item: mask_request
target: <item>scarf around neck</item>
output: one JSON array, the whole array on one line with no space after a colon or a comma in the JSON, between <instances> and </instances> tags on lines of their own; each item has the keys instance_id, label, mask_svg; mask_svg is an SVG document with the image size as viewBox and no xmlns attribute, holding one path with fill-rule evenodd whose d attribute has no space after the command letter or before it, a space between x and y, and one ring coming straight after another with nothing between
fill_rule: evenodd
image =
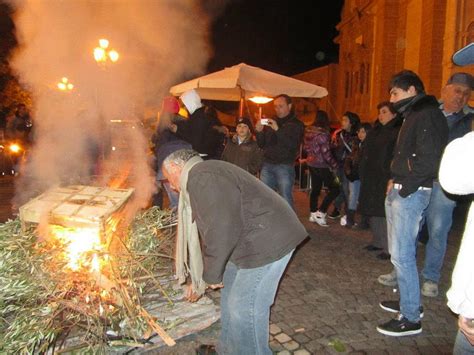
<instances>
[{"instance_id":1,"label":"scarf around neck","mask_svg":"<svg viewBox=\"0 0 474 355\"><path fill-rule=\"evenodd\" d=\"M183 284L189 274L191 278L193 291L199 295L203 294L207 285L202 278L203 272L203 262L197 226L192 216L192 210L187 186L189 171L197 164L203 161L201 157L195 156L188 161L183 167L180 178L180 190L178 208L178 225L176 245L176 258L175 260L176 274L179 284ZM188 259L188 252L189 254L189 262Z\"/></svg>"}]
</instances>

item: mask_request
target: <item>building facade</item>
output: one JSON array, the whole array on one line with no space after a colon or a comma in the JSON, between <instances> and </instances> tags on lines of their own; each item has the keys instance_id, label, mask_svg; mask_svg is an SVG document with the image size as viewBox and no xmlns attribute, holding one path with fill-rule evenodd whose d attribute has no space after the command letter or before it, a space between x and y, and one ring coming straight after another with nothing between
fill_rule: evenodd
<instances>
[{"instance_id":1,"label":"building facade","mask_svg":"<svg viewBox=\"0 0 474 355\"><path fill-rule=\"evenodd\" d=\"M326 110L332 119L338 119L346 110L358 113L364 121L375 121L377 112L376 107L379 102L389 99L388 86L391 75L403 69L409 69L418 73L424 82L427 93L439 97L442 87L453 72L467 71L474 75L474 68L463 68L455 66L450 59L455 51L474 40L474 0L346 0L341 15L341 20L337 27L339 34L334 41L339 44L339 63L316 69L296 75L296 78L327 87L330 95L319 103L319 107Z\"/></svg>"}]
</instances>

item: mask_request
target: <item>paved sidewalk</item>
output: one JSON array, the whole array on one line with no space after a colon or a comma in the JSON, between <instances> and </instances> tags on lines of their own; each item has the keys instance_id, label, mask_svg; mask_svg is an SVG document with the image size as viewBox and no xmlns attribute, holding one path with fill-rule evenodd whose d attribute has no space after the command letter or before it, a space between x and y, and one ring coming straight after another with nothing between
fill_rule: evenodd
<instances>
[{"instance_id":1,"label":"paved sidewalk","mask_svg":"<svg viewBox=\"0 0 474 355\"><path fill-rule=\"evenodd\" d=\"M422 298L425 314L423 321L423 333L417 336L397 338L389 337L378 333L375 328L380 323L388 320L394 315L381 309L378 305L381 300L395 299L399 296L392 288L381 285L376 280L378 275L389 272L391 268L390 261L381 261L375 258L375 254L362 249L370 240L371 236L368 231L357 231L349 230L338 225L338 221L329 221L330 227L324 228L308 222L308 195L303 192L295 192L297 212L312 237L298 249L282 281L271 316L271 346L276 354L335 354L339 353L362 354L451 354L456 331L456 317L451 313L446 305L446 292L449 287L451 275L460 240L461 234L459 230L453 232L450 237L440 288L440 295L436 298ZM180 340L174 348L160 349L159 354L193 354L196 346L200 343L215 343L219 330L218 322L208 329ZM419 246L419 266L424 256L424 246ZM218 301L219 292L212 292L211 296Z\"/></svg>"}]
</instances>

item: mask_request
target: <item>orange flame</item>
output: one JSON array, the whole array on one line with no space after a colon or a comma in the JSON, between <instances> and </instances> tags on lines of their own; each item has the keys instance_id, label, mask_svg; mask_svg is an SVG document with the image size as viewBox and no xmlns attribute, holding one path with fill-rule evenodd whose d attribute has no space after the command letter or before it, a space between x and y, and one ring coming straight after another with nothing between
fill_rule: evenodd
<instances>
[{"instance_id":1,"label":"orange flame","mask_svg":"<svg viewBox=\"0 0 474 355\"><path fill-rule=\"evenodd\" d=\"M68 228L51 224L50 229L50 233L61 242L65 245L65 251L68 262L68 267L74 271L78 271L84 268L97 272L100 271L101 264L98 252L101 252L104 248L101 242L99 230L95 228ZM93 253L91 258L90 252Z\"/></svg>"}]
</instances>

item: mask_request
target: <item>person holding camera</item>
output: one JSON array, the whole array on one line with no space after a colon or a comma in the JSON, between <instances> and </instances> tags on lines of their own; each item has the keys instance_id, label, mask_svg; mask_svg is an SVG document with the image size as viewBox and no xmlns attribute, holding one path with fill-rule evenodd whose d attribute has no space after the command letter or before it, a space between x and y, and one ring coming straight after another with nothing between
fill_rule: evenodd
<instances>
[{"instance_id":1,"label":"person holding camera","mask_svg":"<svg viewBox=\"0 0 474 355\"><path fill-rule=\"evenodd\" d=\"M277 191L288 203L294 209L293 196L292 191L295 178L295 174L294 163L299 151L300 146L302 142L304 133L304 124L298 120L294 112L292 100L287 94L282 94L275 97L274 102L276 117L272 119L263 119L257 122L255 126L257 142L258 145L263 151L264 158L260 176L261 181L271 188Z\"/></svg>"}]
</instances>

